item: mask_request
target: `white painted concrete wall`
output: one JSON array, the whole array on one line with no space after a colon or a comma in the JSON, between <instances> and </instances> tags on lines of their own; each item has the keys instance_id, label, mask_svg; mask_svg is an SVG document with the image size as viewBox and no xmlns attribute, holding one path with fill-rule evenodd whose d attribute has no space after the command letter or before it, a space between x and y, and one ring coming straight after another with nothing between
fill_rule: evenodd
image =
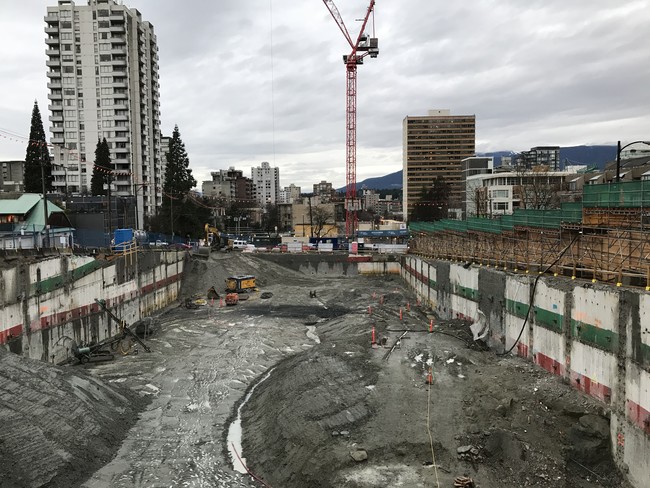
<instances>
[{"instance_id":1,"label":"white painted concrete wall","mask_svg":"<svg viewBox=\"0 0 650 488\"><path fill-rule=\"evenodd\" d=\"M110 323L105 313L99 313L95 298L106 300L113 311L129 324L166 306L177 298L180 288L184 262L184 253L166 252L160 254L161 264L146 272L142 272L134 279L119 283L117 277L117 263L92 271L73 282L67 281L65 285L37 294L35 286L39 268L41 281L59 276L93 260L94 259L64 256L49 259L29 265L26 271L30 280L23 286L29 286L31 295L24 297L26 304L17 296L19 288L17 271L2 273L7 276L1 295L5 303L0 309L0 338L3 331L22 325L21 348L24 355L31 358L54 362L59 362L69 357L72 339L77 343L103 340L114 335L118 324ZM145 285L154 285L152 290L142 293Z\"/></svg>"},{"instance_id":2,"label":"white painted concrete wall","mask_svg":"<svg viewBox=\"0 0 650 488\"><path fill-rule=\"evenodd\" d=\"M618 289L586 288L575 282L572 291L566 291L566 283L561 287L555 287L543 277L538 281L534 303L537 307L563 315L567 315L567 300L572 300L568 318L564 318L562 333L552 331L535 323L533 311L519 341L521 346L513 350L514 354L523 347L528 349L527 357L540 353L559 363L561 370L554 373L570 379L573 386L588 389L590 394L611 406L611 439L616 461L627 471L630 481L638 488L650 487L650 424L644 424L644 419L650 422L650 367L643 366L631 359L633 355L631 324L619 324L621 297ZM506 337L505 347L509 349L522 328L524 318L507 311L506 299L528 306L532 275L504 275L505 289L503 317ZM627 327L625 351L610 352L580 341L571 335L570 319L578 320L606 332L621 333L621 327ZM638 290L641 344L646 348L650 346L650 295ZM460 265L450 264L450 281L465 287L478 287L478 275L459 270ZM452 295L444 305L452 309L471 310L470 300ZM413 276L402 269L403 278L420 295L435 296L437 290L425 290L414 284ZM625 361L625 378L619 378L618 360ZM404 262L417 270L417 258L409 256ZM433 262L427 272L435 281L436 268ZM639 406L633 419L630 410ZM618 398L624 389L626 398ZM578 386L576 379L582 380Z\"/></svg>"},{"instance_id":3,"label":"white painted concrete wall","mask_svg":"<svg viewBox=\"0 0 650 488\"><path fill-rule=\"evenodd\" d=\"M618 317L619 311L619 297L617 293L599 289L575 287L573 293L573 305L571 318L607 330L617 332Z\"/></svg>"}]
</instances>

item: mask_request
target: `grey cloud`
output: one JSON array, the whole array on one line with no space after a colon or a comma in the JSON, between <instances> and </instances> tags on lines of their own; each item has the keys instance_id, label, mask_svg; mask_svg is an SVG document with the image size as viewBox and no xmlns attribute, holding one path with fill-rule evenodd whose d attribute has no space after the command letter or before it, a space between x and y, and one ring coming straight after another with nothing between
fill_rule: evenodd
<instances>
[{"instance_id":1,"label":"grey cloud","mask_svg":"<svg viewBox=\"0 0 650 488\"><path fill-rule=\"evenodd\" d=\"M450 108L453 113L477 114L477 150L524 149L539 144L581 144L647 138L650 127L650 102L646 87L650 72L650 46L646 39L650 16L650 0L615 2L608 0L528 0L477 0L473 2L436 2L429 0L382 0L377 2L375 23L382 53L358 69L358 178L381 175L401 168L402 118L423 113L432 108ZM324 6L318 1L273 0L269 2L196 0L186 4L156 0L124 0L155 26L160 48L162 127L168 135L176 122L180 127L197 179L209 177L209 171L239 164L244 171L263 160L274 161L281 167L281 184L297 183L307 188L321 179L330 179L338 187L345 183L345 69L340 57L350 50ZM47 0L26 0L4 4L0 28L0 42L16 47L0 54L0 91L16 96L0 98L0 127L27 133L32 101L38 97L42 112L47 113L43 20ZM364 14L367 3L336 1L353 37L360 25L354 20ZM23 157L24 148L8 146L0 138L0 156Z\"/></svg>"}]
</instances>

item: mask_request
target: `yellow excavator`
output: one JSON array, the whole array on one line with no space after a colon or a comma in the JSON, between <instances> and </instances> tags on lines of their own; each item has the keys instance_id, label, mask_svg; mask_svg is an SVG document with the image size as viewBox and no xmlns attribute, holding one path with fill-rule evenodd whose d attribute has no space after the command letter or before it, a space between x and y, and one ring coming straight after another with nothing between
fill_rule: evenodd
<instances>
[{"instance_id":1,"label":"yellow excavator","mask_svg":"<svg viewBox=\"0 0 650 488\"><path fill-rule=\"evenodd\" d=\"M203 245L199 247L195 255L198 257L201 257L205 259L209 259L211 249L219 249L221 246L221 236L220 232L216 227L212 226L207 222L204 227L204 241Z\"/></svg>"},{"instance_id":2,"label":"yellow excavator","mask_svg":"<svg viewBox=\"0 0 650 488\"><path fill-rule=\"evenodd\" d=\"M208 247L217 249L221 247L221 236L220 232L217 228L212 226L207 222L204 227L205 235L205 245Z\"/></svg>"}]
</instances>

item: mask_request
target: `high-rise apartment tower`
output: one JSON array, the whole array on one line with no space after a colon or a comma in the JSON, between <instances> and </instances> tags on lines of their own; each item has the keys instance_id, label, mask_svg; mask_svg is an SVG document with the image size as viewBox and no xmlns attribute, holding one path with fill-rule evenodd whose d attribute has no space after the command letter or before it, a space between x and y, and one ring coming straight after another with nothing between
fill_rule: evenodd
<instances>
[{"instance_id":1,"label":"high-rise apartment tower","mask_svg":"<svg viewBox=\"0 0 650 488\"><path fill-rule=\"evenodd\" d=\"M251 167L251 176L255 189L255 197L258 203L262 207L268 203L275 204L278 202L279 198L280 185L279 180L279 167L270 167L269 162L262 162L260 167Z\"/></svg>"},{"instance_id":2,"label":"high-rise apartment tower","mask_svg":"<svg viewBox=\"0 0 650 488\"><path fill-rule=\"evenodd\" d=\"M76 5L72 0L59 0L58 6L46 8L45 24L48 77L51 142L54 146L54 186L60 190L75 194L89 191L97 142L105 137L108 143L113 167L116 173L112 178L114 195L136 195L138 212L138 225L142 227L144 216L154 215L162 203L162 188L165 164L161 157L161 147L158 60L158 49L153 26L142 18L141 13L112 0L88 0L87 5Z\"/></svg>"},{"instance_id":3,"label":"high-rise apartment tower","mask_svg":"<svg viewBox=\"0 0 650 488\"><path fill-rule=\"evenodd\" d=\"M414 207L420 198L424 189L430 189L436 179L442 179L450 188L449 208L461 207L464 189L462 178L461 161L475 154L475 115L451 115L449 110L430 110L427 116L407 116L403 121L403 207L405 220L409 220Z\"/></svg>"}]
</instances>

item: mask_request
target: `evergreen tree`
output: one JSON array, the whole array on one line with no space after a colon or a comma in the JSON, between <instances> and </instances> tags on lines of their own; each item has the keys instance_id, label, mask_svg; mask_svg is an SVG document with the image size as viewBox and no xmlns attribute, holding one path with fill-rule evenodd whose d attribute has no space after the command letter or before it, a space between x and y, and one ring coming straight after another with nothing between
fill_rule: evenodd
<instances>
[{"instance_id":1,"label":"evergreen tree","mask_svg":"<svg viewBox=\"0 0 650 488\"><path fill-rule=\"evenodd\" d=\"M43 189L41 167L42 165L45 178L45 192L51 191L52 187L52 171L51 162L40 112L36 100L32 112L29 140L26 152L24 171L24 193L42 193Z\"/></svg>"},{"instance_id":2,"label":"evergreen tree","mask_svg":"<svg viewBox=\"0 0 650 488\"><path fill-rule=\"evenodd\" d=\"M174 198L179 199L183 199L196 184L196 182L189 167L189 159L177 125L176 125L173 132L169 147L169 151L167 155L167 163L165 171L165 178L163 188L165 194L163 197L163 205L169 205L170 195Z\"/></svg>"},{"instance_id":3,"label":"evergreen tree","mask_svg":"<svg viewBox=\"0 0 650 488\"><path fill-rule=\"evenodd\" d=\"M438 177L429 188L423 186L419 199L416 201L408 221L434 221L448 218L449 201L450 197L450 187L442 178Z\"/></svg>"},{"instance_id":4,"label":"evergreen tree","mask_svg":"<svg viewBox=\"0 0 650 488\"><path fill-rule=\"evenodd\" d=\"M104 184L108 184L110 180L110 172L113 168L111 164L110 151L105 137L102 141L98 141L95 153L95 159L91 181L91 194L95 196L106 195L108 191L104 188Z\"/></svg>"}]
</instances>

